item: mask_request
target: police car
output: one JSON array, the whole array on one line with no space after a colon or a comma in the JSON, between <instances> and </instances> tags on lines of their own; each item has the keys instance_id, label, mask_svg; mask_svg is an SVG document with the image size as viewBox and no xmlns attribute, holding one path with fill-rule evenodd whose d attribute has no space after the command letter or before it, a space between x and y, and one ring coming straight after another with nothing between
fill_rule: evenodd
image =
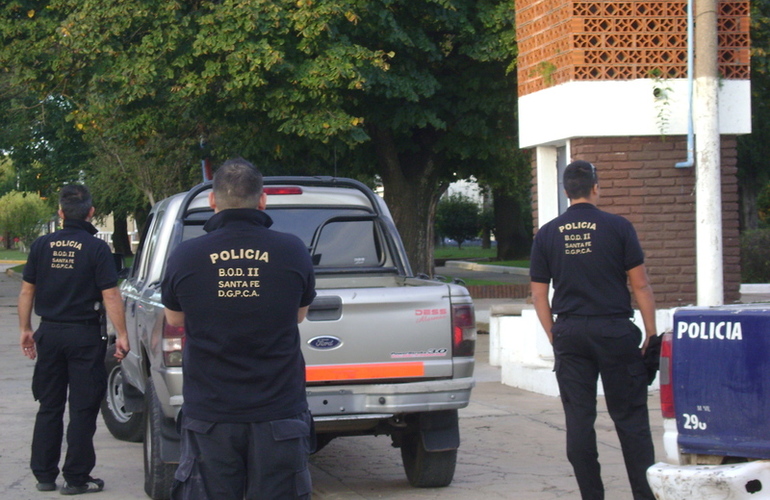
<instances>
[{"instance_id":1,"label":"police car","mask_svg":"<svg viewBox=\"0 0 770 500\"><path fill-rule=\"evenodd\" d=\"M680 308L674 313L674 329L663 336L660 367L661 407L664 419L664 445L667 462L656 464L648 470L648 480L658 500L727 498L738 500L770 497L770 357L770 303L709 308L697 307Z\"/></svg>"}]
</instances>

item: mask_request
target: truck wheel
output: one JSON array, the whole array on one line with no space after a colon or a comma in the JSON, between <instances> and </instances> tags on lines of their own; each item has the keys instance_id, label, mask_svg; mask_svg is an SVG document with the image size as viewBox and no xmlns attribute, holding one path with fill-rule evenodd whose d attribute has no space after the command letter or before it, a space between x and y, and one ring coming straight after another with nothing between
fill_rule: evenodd
<instances>
[{"instance_id":1,"label":"truck wheel","mask_svg":"<svg viewBox=\"0 0 770 500\"><path fill-rule=\"evenodd\" d=\"M105 364L108 376L106 393L101 405L101 413L106 426L112 435L119 440L134 442L140 442L144 434L144 419L142 414L126 411L123 389L123 378L121 365L114 356L115 350L115 343L107 347Z\"/></svg>"},{"instance_id":2,"label":"truck wheel","mask_svg":"<svg viewBox=\"0 0 770 500\"><path fill-rule=\"evenodd\" d=\"M161 457L160 452L163 420L165 417L157 397L152 379L148 377L145 395L146 400L144 448L144 463L145 491L148 496L154 500L169 500L177 464L164 462Z\"/></svg>"},{"instance_id":3,"label":"truck wheel","mask_svg":"<svg viewBox=\"0 0 770 500\"><path fill-rule=\"evenodd\" d=\"M452 482L456 465L457 449L445 451L431 452L425 450L420 432L404 434L401 446L402 459L407 478L413 487L446 487Z\"/></svg>"}]
</instances>

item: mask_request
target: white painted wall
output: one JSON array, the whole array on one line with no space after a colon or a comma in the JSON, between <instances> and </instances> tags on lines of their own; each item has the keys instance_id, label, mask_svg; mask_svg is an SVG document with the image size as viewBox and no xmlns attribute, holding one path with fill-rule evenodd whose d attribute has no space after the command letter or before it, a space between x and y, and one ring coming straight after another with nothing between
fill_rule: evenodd
<instances>
[{"instance_id":1,"label":"white painted wall","mask_svg":"<svg viewBox=\"0 0 770 500\"><path fill-rule=\"evenodd\" d=\"M520 315L496 315L493 307L490 313L490 365L501 367L501 380L503 384L550 396L558 396L559 392L553 368L554 364L553 350L537 318L534 308L531 306L522 310ZM662 332L673 328L673 309L656 310L656 322L658 330ZM636 310L634 320L643 332L643 324L640 313ZM603 396L603 389L600 382L598 386L598 394ZM657 379L650 388L655 389L660 388Z\"/></svg>"},{"instance_id":2,"label":"white painted wall","mask_svg":"<svg viewBox=\"0 0 770 500\"><path fill-rule=\"evenodd\" d=\"M519 131L521 148L552 144L576 137L637 136L683 135L687 133L687 79L660 80L638 79L625 81L574 81L548 88L519 98ZM750 86L749 80L722 80L719 86L719 126L721 134L745 134L751 132ZM664 97L656 98L653 91L657 87L663 90Z\"/></svg>"},{"instance_id":3,"label":"white painted wall","mask_svg":"<svg viewBox=\"0 0 770 500\"><path fill-rule=\"evenodd\" d=\"M559 215L558 199L559 179L557 164L557 154L556 147L550 146L536 147L537 176L537 195L538 217L537 224L538 228L553 219ZM567 156L569 159L569 145L567 145Z\"/></svg>"}]
</instances>

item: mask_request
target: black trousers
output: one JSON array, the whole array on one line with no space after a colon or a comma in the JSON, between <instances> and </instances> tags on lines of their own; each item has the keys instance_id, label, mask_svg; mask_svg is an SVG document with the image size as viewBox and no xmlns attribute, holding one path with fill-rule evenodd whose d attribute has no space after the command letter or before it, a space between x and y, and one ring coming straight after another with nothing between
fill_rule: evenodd
<instances>
[{"instance_id":1,"label":"black trousers","mask_svg":"<svg viewBox=\"0 0 770 500\"><path fill-rule=\"evenodd\" d=\"M34 335L38 355L32 382L33 397L40 403L36 417L31 452L30 466L38 482L54 482L58 476L63 434L63 416L66 403L69 398L69 423L67 429L67 450L61 472L67 482L72 485L82 485L87 481L96 462L93 441L100 404L106 389L106 371L104 362L106 345L100 334L100 327L54 323L42 323Z\"/></svg>"},{"instance_id":2,"label":"black trousers","mask_svg":"<svg viewBox=\"0 0 770 500\"><path fill-rule=\"evenodd\" d=\"M310 412L305 412L292 418L265 422L245 423L212 423L181 416L181 456L172 493L172 499L199 500L272 500L309 499L312 491L311 480L308 464L308 458L314 447L314 432Z\"/></svg>"},{"instance_id":3,"label":"black trousers","mask_svg":"<svg viewBox=\"0 0 770 500\"><path fill-rule=\"evenodd\" d=\"M603 500L604 496L595 432L597 379L601 375L608 410L619 438L634 499L655 500L646 479L646 471L654 462L654 449L652 441L647 404L647 376L639 345L642 339L641 333L634 323L624 318L588 317L559 317L552 328L556 374L566 418L567 438L567 457L572 464L583 500Z\"/></svg>"}]
</instances>

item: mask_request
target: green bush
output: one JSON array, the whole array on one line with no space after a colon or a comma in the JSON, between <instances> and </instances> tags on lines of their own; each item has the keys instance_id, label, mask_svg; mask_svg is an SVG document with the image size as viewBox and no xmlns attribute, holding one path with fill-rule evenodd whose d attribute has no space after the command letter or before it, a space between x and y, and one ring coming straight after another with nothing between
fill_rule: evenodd
<instances>
[{"instance_id":1,"label":"green bush","mask_svg":"<svg viewBox=\"0 0 770 500\"><path fill-rule=\"evenodd\" d=\"M472 199L459 193L444 197L440 200L437 208L435 220L435 227L437 235L443 238L449 238L455 241L460 249L462 243L478 236L480 231L480 208Z\"/></svg>"},{"instance_id":2,"label":"green bush","mask_svg":"<svg viewBox=\"0 0 770 500\"><path fill-rule=\"evenodd\" d=\"M759 191L756 202L756 207L760 223L760 227L767 227L770 222L770 183L763 186Z\"/></svg>"},{"instance_id":3,"label":"green bush","mask_svg":"<svg viewBox=\"0 0 770 500\"><path fill-rule=\"evenodd\" d=\"M741 277L743 283L770 283L770 229L756 229L758 230L745 231L741 236Z\"/></svg>"},{"instance_id":4,"label":"green bush","mask_svg":"<svg viewBox=\"0 0 770 500\"><path fill-rule=\"evenodd\" d=\"M12 248L11 243L17 238L24 247L28 248L31 243L40 233L42 228L50 214L50 211L43 200L35 193L11 191L0 198L0 233L5 241L6 248Z\"/></svg>"}]
</instances>

